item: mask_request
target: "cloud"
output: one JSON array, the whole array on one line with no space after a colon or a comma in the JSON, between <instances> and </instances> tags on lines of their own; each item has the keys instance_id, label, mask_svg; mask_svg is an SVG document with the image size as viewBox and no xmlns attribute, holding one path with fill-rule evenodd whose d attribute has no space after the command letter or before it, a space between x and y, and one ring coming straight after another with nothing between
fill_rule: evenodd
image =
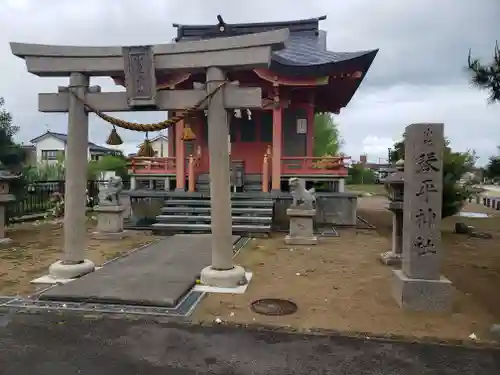
<instances>
[{"instance_id":1,"label":"cloud","mask_svg":"<svg viewBox=\"0 0 500 375\"><path fill-rule=\"evenodd\" d=\"M379 0L353 0L340 2L321 0L305 2L284 0L243 2L230 0L150 0L143 2L136 0L87 0L84 6L78 2L63 0L1 0L0 8L0 95L5 97L7 106L21 128L20 139L26 141L42 133L47 125L55 131L66 131L66 116L37 113L37 92L55 92L57 85L68 84L66 79L38 78L27 73L23 61L11 55L8 41L54 44L95 45L128 45L166 43L176 35L171 23L213 24L218 13L229 23L300 19L327 14L320 26L328 31L328 47L337 52L381 48L368 75L350 104L337 117L345 143L344 151L356 158L366 151L370 160L386 157L388 144L400 137L406 125L416 122L444 122L446 134L456 150L476 149L483 162L496 151L497 142L500 138L500 104L488 106L486 100L487 94L469 87L467 74L464 70L469 47L477 57L491 58L495 40L500 34L500 3L496 0L483 0L479 3L468 0L413 1ZM109 133L109 125L91 115L90 140L102 144ZM164 119L165 113L131 113L116 115L124 119L142 122L154 122ZM121 132L124 141L131 145L140 143L143 135L131 132ZM93 79L92 83L101 85L104 90L118 90L109 79Z\"/></svg>"}]
</instances>

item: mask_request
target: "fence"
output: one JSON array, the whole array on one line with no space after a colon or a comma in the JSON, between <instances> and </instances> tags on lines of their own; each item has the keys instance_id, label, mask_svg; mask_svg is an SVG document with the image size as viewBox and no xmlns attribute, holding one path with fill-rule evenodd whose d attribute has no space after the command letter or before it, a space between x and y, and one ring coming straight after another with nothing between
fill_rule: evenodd
<instances>
[{"instance_id":1,"label":"fence","mask_svg":"<svg viewBox=\"0 0 500 375\"><path fill-rule=\"evenodd\" d=\"M52 208L51 196L55 193L65 194L65 180L59 181L37 181L26 184L13 191L17 199L9 204L6 211L6 222L16 221L23 217L34 215L43 214ZM98 195L98 189L100 181L88 181L87 187L88 203L90 207L97 203ZM128 188L126 182L124 182L125 188Z\"/></svg>"}]
</instances>

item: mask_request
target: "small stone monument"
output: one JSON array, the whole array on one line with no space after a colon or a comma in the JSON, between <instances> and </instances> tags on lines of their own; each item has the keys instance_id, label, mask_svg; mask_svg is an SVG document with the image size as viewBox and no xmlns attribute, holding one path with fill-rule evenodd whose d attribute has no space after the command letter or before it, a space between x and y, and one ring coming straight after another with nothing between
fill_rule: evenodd
<instances>
[{"instance_id":1,"label":"small stone monument","mask_svg":"<svg viewBox=\"0 0 500 375\"><path fill-rule=\"evenodd\" d=\"M99 185L99 205L93 208L97 215L97 231L93 233L94 238L99 239L119 239L124 237L126 233L123 228L123 214L126 209L126 207L120 204L119 194L123 189L123 184L120 177L111 177L108 181Z\"/></svg>"},{"instance_id":2,"label":"small stone monument","mask_svg":"<svg viewBox=\"0 0 500 375\"><path fill-rule=\"evenodd\" d=\"M9 194L9 187L10 181L14 180L19 178L19 176L11 174L10 172L4 169L0 162L0 245L5 244L11 242L11 239L5 237L5 227L6 225L5 220L7 204L12 201L16 200L15 195Z\"/></svg>"},{"instance_id":3,"label":"small stone monument","mask_svg":"<svg viewBox=\"0 0 500 375\"><path fill-rule=\"evenodd\" d=\"M316 214L315 203L316 201L314 189L307 190L305 187L305 182L298 178L290 178L289 182L290 190L293 200L292 205L286 210L290 220L290 226L289 233L285 238L285 243L291 245L314 245L318 242L317 238L314 234L314 229L313 222Z\"/></svg>"},{"instance_id":4,"label":"small stone monument","mask_svg":"<svg viewBox=\"0 0 500 375\"><path fill-rule=\"evenodd\" d=\"M383 264L397 266L401 265L402 254L403 226L403 213L404 191L404 160L399 160L396 164L396 170L386 178L385 183L386 188L390 201L388 209L393 212L392 231L392 247L391 251L380 254L380 259Z\"/></svg>"},{"instance_id":5,"label":"small stone monument","mask_svg":"<svg viewBox=\"0 0 500 375\"><path fill-rule=\"evenodd\" d=\"M420 311L446 311L451 307L453 288L449 280L440 275L441 237L440 225L441 219L443 183L444 124L412 124L405 129L405 137L404 201L403 248L402 270L393 270L393 295L401 307L409 310Z\"/></svg>"}]
</instances>

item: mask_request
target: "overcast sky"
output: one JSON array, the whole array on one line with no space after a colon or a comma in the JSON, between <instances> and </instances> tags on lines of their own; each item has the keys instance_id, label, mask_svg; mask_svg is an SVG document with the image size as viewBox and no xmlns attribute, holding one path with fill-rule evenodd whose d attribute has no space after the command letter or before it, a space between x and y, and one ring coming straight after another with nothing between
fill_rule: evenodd
<instances>
[{"instance_id":1,"label":"overcast sky","mask_svg":"<svg viewBox=\"0 0 500 375\"><path fill-rule=\"evenodd\" d=\"M414 122L444 122L446 134L456 150L476 149L482 165L500 143L500 104L487 105L487 94L470 87L465 69L468 49L472 48L473 54L489 61L492 56L495 40L500 38L500 0L308 0L256 0L248 1L226 0L91 0L81 1L59 0L0 0L0 96L5 97L7 109L13 114L15 123L21 127L19 140L26 142L48 130L66 132L66 115L37 113L37 92L57 92L57 85L68 84L66 79L39 78L28 73L22 60L11 55L8 41L32 43L78 45L130 45L163 43L171 41L175 34L172 23L197 24L215 23L217 14L221 14L227 23L293 20L328 15L327 20L321 22L321 28L328 31L328 48L334 51L350 51L381 48L366 78L351 102L336 118L345 141L344 152L358 160L360 153L367 153L370 161L386 158L388 147L401 136L405 126ZM109 133L109 125L91 115L90 139L102 145ZM123 118L141 122L162 120L166 114L157 112L116 115ZM126 151L131 153L142 138L138 133L122 131L121 135L126 142ZM109 79L94 79L92 83L101 85L103 90L117 90Z\"/></svg>"}]
</instances>

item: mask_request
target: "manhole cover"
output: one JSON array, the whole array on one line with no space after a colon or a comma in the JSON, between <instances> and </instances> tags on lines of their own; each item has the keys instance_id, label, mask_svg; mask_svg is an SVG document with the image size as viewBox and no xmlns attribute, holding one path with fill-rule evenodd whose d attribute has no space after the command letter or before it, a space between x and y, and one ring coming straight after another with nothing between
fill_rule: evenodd
<instances>
[{"instance_id":1,"label":"manhole cover","mask_svg":"<svg viewBox=\"0 0 500 375\"><path fill-rule=\"evenodd\" d=\"M291 315L297 311L297 305L289 300L277 299L260 299L252 302L251 307L252 311L259 314L268 315L280 316L285 315Z\"/></svg>"}]
</instances>

